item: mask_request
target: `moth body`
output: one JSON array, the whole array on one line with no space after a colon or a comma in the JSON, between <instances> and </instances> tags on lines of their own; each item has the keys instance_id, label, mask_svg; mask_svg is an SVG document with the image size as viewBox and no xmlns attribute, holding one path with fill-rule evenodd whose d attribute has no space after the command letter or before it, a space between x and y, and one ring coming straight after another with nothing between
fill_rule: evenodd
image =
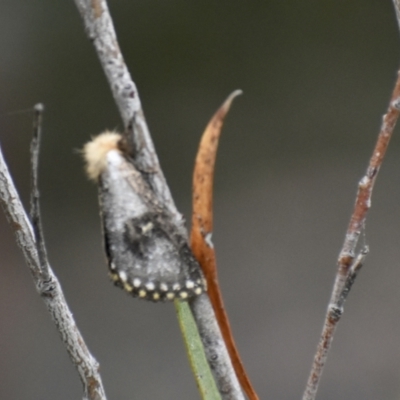
<instances>
[{"instance_id":1,"label":"moth body","mask_svg":"<svg viewBox=\"0 0 400 400\"><path fill-rule=\"evenodd\" d=\"M169 211L160 203L140 172L120 148L119 144L122 137L117 133L107 132L100 135L86 145L84 151L89 178L97 181L99 188L99 198L104 237L104 244L111 277L115 284L121 287L134 296L153 301L180 299L184 300L202 293L205 289L205 281L199 265L192 253L186 239L173 224Z\"/></svg>"}]
</instances>

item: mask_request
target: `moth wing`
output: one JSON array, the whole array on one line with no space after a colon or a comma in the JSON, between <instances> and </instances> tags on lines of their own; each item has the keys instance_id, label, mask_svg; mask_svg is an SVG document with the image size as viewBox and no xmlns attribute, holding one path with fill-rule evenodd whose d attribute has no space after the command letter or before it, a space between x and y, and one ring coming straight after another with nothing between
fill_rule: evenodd
<instances>
[{"instance_id":1,"label":"moth wing","mask_svg":"<svg viewBox=\"0 0 400 400\"><path fill-rule=\"evenodd\" d=\"M185 239L180 237L170 222L168 212L162 208L149 186L135 166L127 160L117 151L110 151L107 156L107 166L101 175L99 188L106 253L112 278L115 282L133 295L154 301L163 300L171 300L177 297L184 299L201 293L204 289L204 279L199 265L193 256Z\"/></svg>"}]
</instances>

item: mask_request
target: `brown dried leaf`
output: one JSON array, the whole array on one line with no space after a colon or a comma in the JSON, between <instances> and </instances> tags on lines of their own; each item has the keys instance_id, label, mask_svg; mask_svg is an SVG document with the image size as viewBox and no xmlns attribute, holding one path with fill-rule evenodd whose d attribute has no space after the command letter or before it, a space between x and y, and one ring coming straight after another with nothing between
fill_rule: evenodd
<instances>
[{"instance_id":1,"label":"brown dried leaf","mask_svg":"<svg viewBox=\"0 0 400 400\"><path fill-rule=\"evenodd\" d=\"M191 237L192 250L201 265L207 281L209 295L234 368L240 384L250 400L258 400L258 397L251 384L239 355L232 333L227 314L225 310L218 281L215 252L211 240L213 225L213 186L215 159L220 135L224 119L228 112L234 98L243 92L237 90L232 93L214 115L207 126L203 134L196 159L193 180L193 207Z\"/></svg>"}]
</instances>

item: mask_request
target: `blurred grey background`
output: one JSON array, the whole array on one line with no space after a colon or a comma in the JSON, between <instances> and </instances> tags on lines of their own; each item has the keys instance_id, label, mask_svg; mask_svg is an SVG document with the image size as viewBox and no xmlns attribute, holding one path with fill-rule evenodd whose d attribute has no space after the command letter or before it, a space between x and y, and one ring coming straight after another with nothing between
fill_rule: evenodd
<instances>
[{"instance_id":1,"label":"blurred grey background","mask_svg":"<svg viewBox=\"0 0 400 400\"><path fill-rule=\"evenodd\" d=\"M218 157L215 187L215 237L222 290L240 352L261 399L301 399L336 272L336 261L353 206L357 183L365 171L394 83L399 62L400 37L391 0L317 1L113 1L109 4L125 58L135 80L162 165L180 210L190 218L191 174L199 137L214 111L232 90L239 88L245 92L234 104L225 124ZM121 122L92 45L87 40L74 2L1 0L0 11L0 142L18 188L26 204L29 194L29 144L31 132L31 113L12 114L42 101L46 106L40 175L44 226L50 259L88 345L99 361L108 399L199 399L186 357L172 304L157 305L135 300L110 284L102 249L96 187L86 179L78 150L93 135L107 128L121 128ZM320 387L318 399L400 399L400 245L400 139L396 131L377 183L366 231L371 252L349 298ZM12 231L0 213L0 399L81 399L81 384L45 308L35 289Z\"/></svg>"}]
</instances>

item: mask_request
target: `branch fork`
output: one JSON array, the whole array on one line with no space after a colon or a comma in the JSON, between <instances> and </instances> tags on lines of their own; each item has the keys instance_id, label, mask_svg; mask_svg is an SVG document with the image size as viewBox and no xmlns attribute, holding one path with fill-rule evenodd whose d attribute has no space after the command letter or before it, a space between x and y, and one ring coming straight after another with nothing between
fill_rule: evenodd
<instances>
[{"instance_id":1,"label":"branch fork","mask_svg":"<svg viewBox=\"0 0 400 400\"><path fill-rule=\"evenodd\" d=\"M34 130L31 148L32 177L31 204L31 222L26 213L7 167L0 147L0 202L11 225L15 229L16 240L22 251L31 273L37 290L44 302L56 326L72 362L77 369L84 388L83 400L107 400L99 371L99 365L90 352L76 324L66 301L59 282L48 262L41 224L39 201L39 193L37 179L38 162L40 139L41 121L43 109L42 105L36 105L34 111L35 115L34 122Z\"/></svg>"}]
</instances>

